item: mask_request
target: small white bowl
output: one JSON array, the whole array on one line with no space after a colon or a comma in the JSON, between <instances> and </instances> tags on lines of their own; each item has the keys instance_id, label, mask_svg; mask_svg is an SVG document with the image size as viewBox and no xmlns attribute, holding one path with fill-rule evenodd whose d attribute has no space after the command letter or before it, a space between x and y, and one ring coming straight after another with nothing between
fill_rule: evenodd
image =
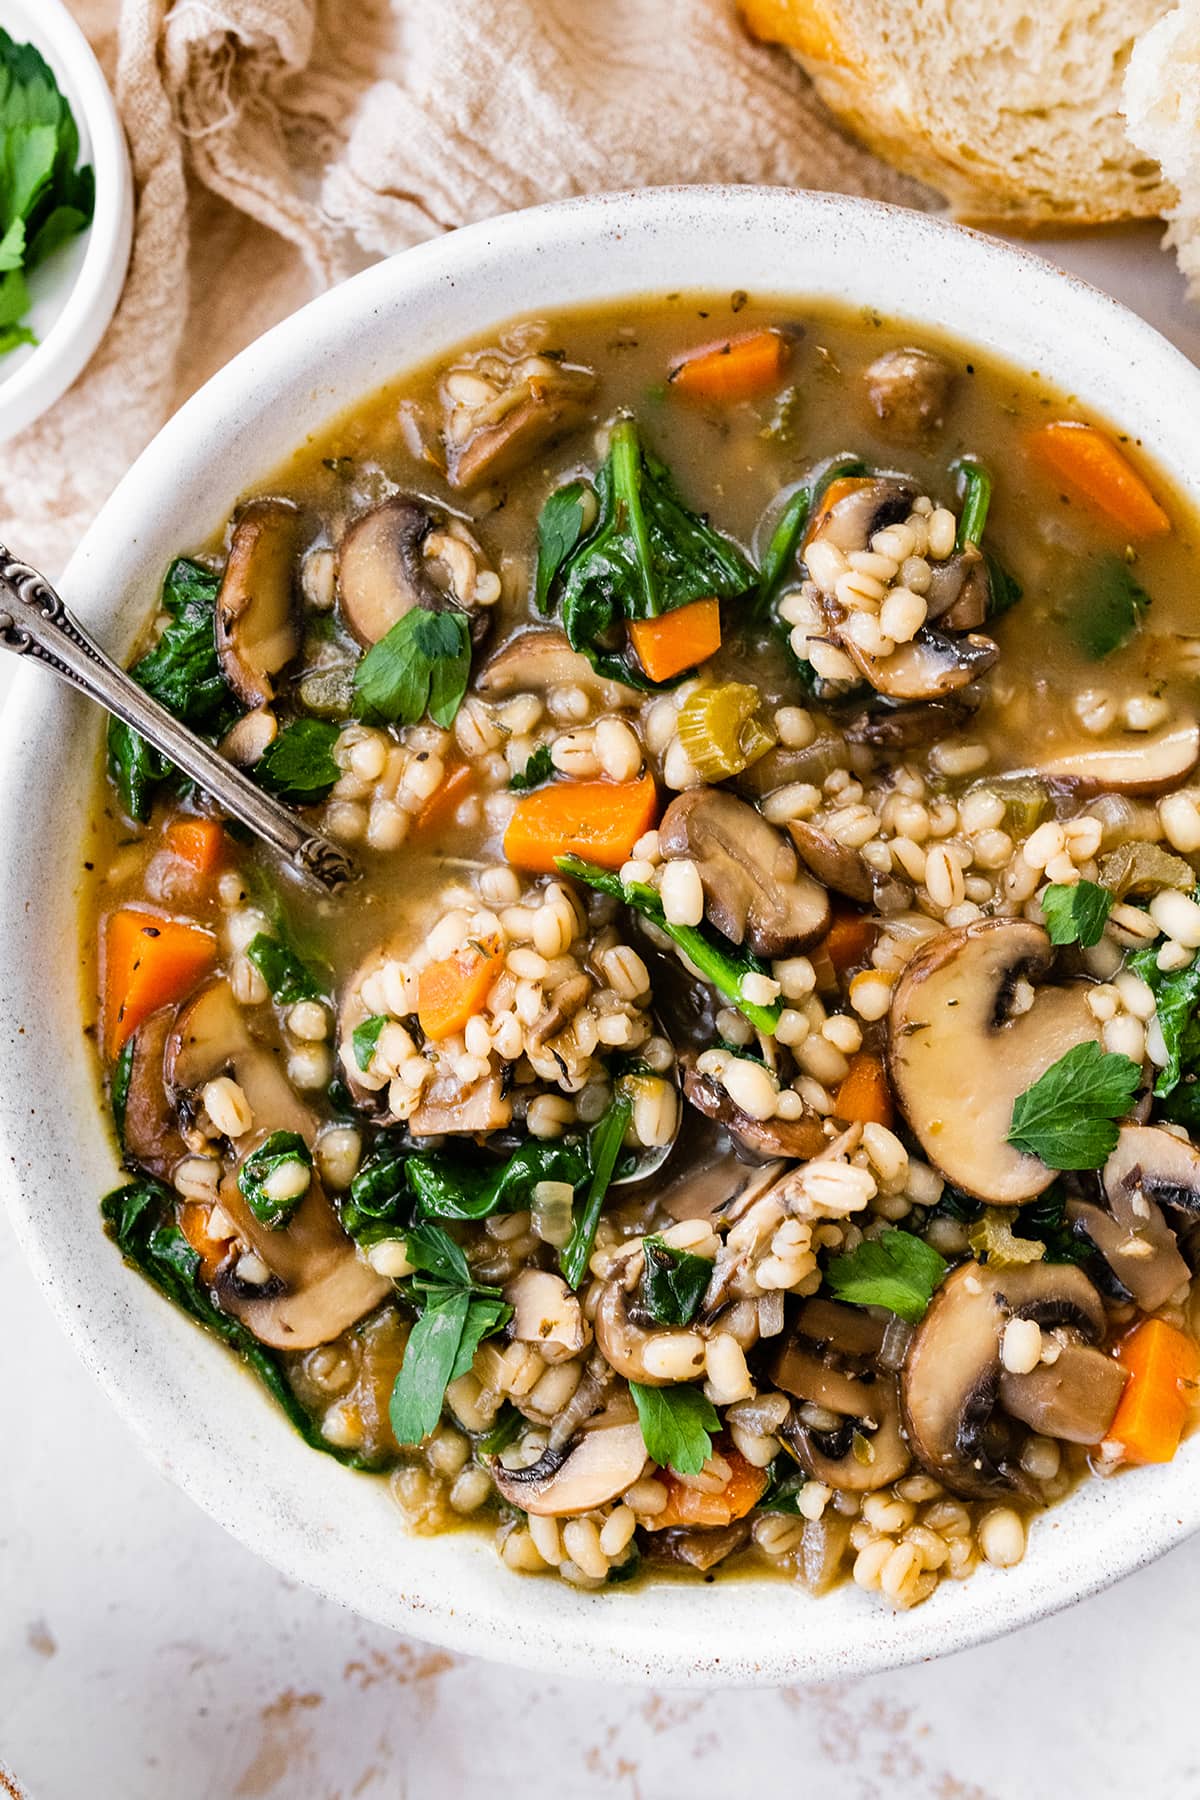
<instances>
[{"instance_id":1,"label":"small white bowl","mask_svg":"<svg viewBox=\"0 0 1200 1800\"><path fill-rule=\"evenodd\" d=\"M1191 1437L1172 1464L1087 1484L1036 1523L1024 1562L947 1583L913 1613L893 1613L851 1585L815 1602L789 1583L748 1577L581 1594L561 1581L511 1575L482 1536L407 1537L383 1482L352 1473L306 1448L249 1375L128 1268L102 1236L96 1202L120 1177L110 1131L102 1118L91 1046L82 1039L78 900L101 730L96 712L36 670L19 669L0 740L0 843L6 848L0 872L0 1178L19 1238L65 1329L159 1466L237 1536L291 1577L382 1623L459 1650L568 1675L700 1685L782 1683L850 1676L958 1650L1057 1610L1158 1555L1200 1525L1200 1436ZM1200 508L1200 463L1195 454L1200 372L1129 311L1036 257L920 215L838 197L772 190L695 188L600 197L479 223L370 269L277 327L207 384L159 434L105 507L63 579L65 597L112 651L127 650L149 610L170 557L206 539L237 498L334 414L403 370L520 314L678 290L737 291L879 308L914 328L949 327L967 343L1046 376L1132 433Z\"/></svg>"},{"instance_id":2,"label":"small white bowl","mask_svg":"<svg viewBox=\"0 0 1200 1800\"><path fill-rule=\"evenodd\" d=\"M88 41L61 0L0 0L0 23L18 43L32 43L47 61L72 109L80 134L80 161L92 163L96 180L96 206L90 227L58 251L28 278L33 306L28 320L40 342L19 348L0 359L0 442L31 424L61 396L85 367L107 329L123 287L130 253L134 213L133 186L125 140L115 103Z\"/></svg>"}]
</instances>

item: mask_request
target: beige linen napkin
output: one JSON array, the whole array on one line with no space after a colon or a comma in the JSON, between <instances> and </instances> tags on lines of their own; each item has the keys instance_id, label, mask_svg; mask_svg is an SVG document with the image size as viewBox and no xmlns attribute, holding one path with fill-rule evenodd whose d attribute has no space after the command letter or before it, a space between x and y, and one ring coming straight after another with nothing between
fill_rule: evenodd
<instances>
[{"instance_id":1,"label":"beige linen napkin","mask_svg":"<svg viewBox=\"0 0 1200 1800\"><path fill-rule=\"evenodd\" d=\"M768 182L860 193L925 206L933 199L845 138L820 107L791 59L747 39L728 0L174 0L120 1L85 0L73 4L115 84L132 154L137 191L135 244L127 288L112 326L89 369L52 412L6 447L0 465L0 538L55 574L120 475L168 414L203 378L274 320L365 262L480 217L580 192L681 181Z\"/></svg>"}]
</instances>

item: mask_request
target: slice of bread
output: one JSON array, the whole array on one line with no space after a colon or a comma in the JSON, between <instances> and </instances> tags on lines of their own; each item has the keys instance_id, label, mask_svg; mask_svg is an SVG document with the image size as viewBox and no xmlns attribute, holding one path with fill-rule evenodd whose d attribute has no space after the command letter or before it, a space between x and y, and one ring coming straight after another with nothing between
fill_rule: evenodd
<instances>
[{"instance_id":1,"label":"slice of bread","mask_svg":"<svg viewBox=\"0 0 1200 1800\"><path fill-rule=\"evenodd\" d=\"M1130 145L1120 113L1121 84L1134 40L1165 13L1165 0L737 0L751 32L794 51L832 111L868 144L899 168L942 191L960 217L1016 228L1085 224L1156 215L1174 198L1155 161Z\"/></svg>"},{"instance_id":2,"label":"slice of bread","mask_svg":"<svg viewBox=\"0 0 1200 1800\"><path fill-rule=\"evenodd\" d=\"M1178 260L1194 299L1200 299L1200 0L1185 0L1139 40L1129 64L1125 80L1124 105L1130 139L1142 152L1159 160L1165 176L1177 190L1178 203L1169 208L1167 242L1177 246Z\"/></svg>"}]
</instances>

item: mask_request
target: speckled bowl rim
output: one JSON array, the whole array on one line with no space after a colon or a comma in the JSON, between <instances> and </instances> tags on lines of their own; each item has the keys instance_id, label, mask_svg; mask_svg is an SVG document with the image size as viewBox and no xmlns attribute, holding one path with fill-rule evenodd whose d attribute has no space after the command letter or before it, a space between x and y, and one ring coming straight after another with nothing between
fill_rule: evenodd
<instances>
[{"instance_id":1,"label":"speckled bowl rim","mask_svg":"<svg viewBox=\"0 0 1200 1800\"><path fill-rule=\"evenodd\" d=\"M119 1174L99 1109L89 1048L79 1035L78 899L99 723L86 706L33 670L19 672L0 737L10 778L0 796L0 918L0 1181L19 1240L64 1329L155 1463L233 1534L289 1576L377 1622L457 1650L552 1673L677 1685L777 1684L855 1676L961 1650L1058 1610L1160 1555L1200 1525L1199 1437L1169 1466L1086 1486L1039 1522L1023 1564L945 1584L916 1612L893 1614L849 1586L815 1603L790 1584L749 1578L583 1594L560 1582L510 1576L481 1536L408 1537L385 1488L307 1450L242 1369L122 1264L100 1235L95 1202ZM1132 432L1195 505L1200 505L1195 419L1200 416L1200 372L1139 318L1037 256L916 213L836 196L754 188L680 188L589 198L482 222L375 266L275 328L211 380L150 444L89 531L61 584L70 603L115 651L130 645L170 555L209 534L247 484L269 472L313 428L408 365L522 312L649 293L736 290L881 307L894 319L942 328L1055 381Z\"/></svg>"}]
</instances>

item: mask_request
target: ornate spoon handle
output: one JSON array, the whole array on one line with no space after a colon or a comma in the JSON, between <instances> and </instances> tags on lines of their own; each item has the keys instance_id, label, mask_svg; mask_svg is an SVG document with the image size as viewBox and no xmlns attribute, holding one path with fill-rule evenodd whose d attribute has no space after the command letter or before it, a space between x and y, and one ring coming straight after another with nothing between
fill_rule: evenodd
<instances>
[{"instance_id":1,"label":"ornate spoon handle","mask_svg":"<svg viewBox=\"0 0 1200 1800\"><path fill-rule=\"evenodd\" d=\"M301 819L263 791L153 699L94 642L67 610L60 597L36 570L18 561L0 544L0 647L36 660L141 734L150 744L209 793L227 815L245 825L302 874L334 892L358 875L353 862L339 846L307 827Z\"/></svg>"}]
</instances>

